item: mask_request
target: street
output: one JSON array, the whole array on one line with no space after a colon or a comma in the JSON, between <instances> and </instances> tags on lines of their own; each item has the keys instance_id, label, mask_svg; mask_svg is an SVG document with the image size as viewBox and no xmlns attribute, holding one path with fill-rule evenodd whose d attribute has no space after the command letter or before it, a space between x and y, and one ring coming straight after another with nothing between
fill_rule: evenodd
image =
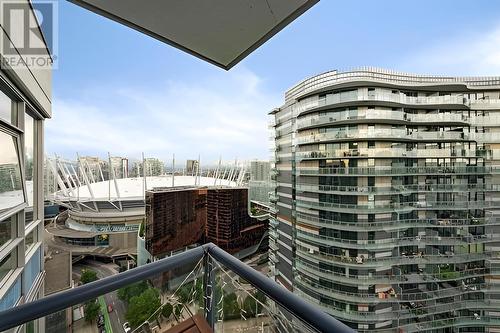
<instances>
[{"instance_id":1,"label":"street","mask_svg":"<svg viewBox=\"0 0 500 333\"><path fill-rule=\"evenodd\" d=\"M116 291L105 294L104 297L107 305L111 304L114 310L109 315L112 328L114 333L120 333L124 332L122 324L125 322L126 305L118 297ZM90 269L96 272L99 279L113 275L118 274L118 266L109 262L108 264L86 259L73 266L73 273L80 276L82 269Z\"/></svg>"}]
</instances>

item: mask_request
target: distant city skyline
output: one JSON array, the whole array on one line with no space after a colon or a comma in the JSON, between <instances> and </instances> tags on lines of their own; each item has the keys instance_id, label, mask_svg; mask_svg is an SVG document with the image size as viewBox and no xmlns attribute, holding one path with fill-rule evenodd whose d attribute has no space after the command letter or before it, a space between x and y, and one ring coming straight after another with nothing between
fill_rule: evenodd
<instances>
[{"instance_id":1,"label":"distant city skyline","mask_svg":"<svg viewBox=\"0 0 500 333\"><path fill-rule=\"evenodd\" d=\"M424 74L467 75L500 75L500 2L485 1L482 7L479 2L445 0L438 2L421 1L418 6L393 1L375 2L356 1L342 2L322 1L229 72L224 71L120 25L81 9L67 2L59 2L59 68L54 71L53 118L46 123L46 152L71 158L76 150L83 155L105 156L109 150L114 155L139 156L142 151L148 156L169 160L174 152L180 161L201 155L202 161L215 161L220 155L242 159L268 159L267 112L282 103L283 92L299 81L324 71L362 66L374 66Z\"/></svg>"}]
</instances>

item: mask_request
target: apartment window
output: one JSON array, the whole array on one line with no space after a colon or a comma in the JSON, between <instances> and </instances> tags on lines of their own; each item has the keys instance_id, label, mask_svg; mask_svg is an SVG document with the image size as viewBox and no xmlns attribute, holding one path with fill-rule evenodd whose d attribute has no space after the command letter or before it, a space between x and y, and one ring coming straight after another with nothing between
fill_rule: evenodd
<instances>
[{"instance_id":1,"label":"apartment window","mask_svg":"<svg viewBox=\"0 0 500 333\"><path fill-rule=\"evenodd\" d=\"M375 177L368 177L368 186L375 186Z\"/></svg>"},{"instance_id":2,"label":"apartment window","mask_svg":"<svg viewBox=\"0 0 500 333\"><path fill-rule=\"evenodd\" d=\"M8 273L17 267L17 251L15 250L6 255L5 257L0 260L0 282L6 277Z\"/></svg>"},{"instance_id":3,"label":"apartment window","mask_svg":"<svg viewBox=\"0 0 500 333\"><path fill-rule=\"evenodd\" d=\"M38 231L36 227L25 237L25 244L26 252L35 244L38 242Z\"/></svg>"},{"instance_id":4,"label":"apartment window","mask_svg":"<svg viewBox=\"0 0 500 333\"><path fill-rule=\"evenodd\" d=\"M0 222L0 250L3 246L3 245L7 243L12 239L16 238L17 234L17 223L16 225L17 216L13 215L1 221Z\"/></svg>"},{"instance_id":5,"label":"apartment window","mask_svg":"<svg viewBox=\"0 0 500 333\"><path fill-rule=\"evenodd\" d=\"M368 148L375 148L375 142L373 141L368 141Z\"/></svg>"},{"instance_id":6,"label":"apartment window","mask_svg":"<svg viewBox=\"0 0 500 333\"><path fill-rule=\"evenodd\" d=\"M3 198L0 201L0 214L5 211L10 209L24 202L25 201L21 181L20 166L18 153L17 138L14 136L1 131L0 127L0 196Z\"/></svg>"},{"instance_id":7,"label":"apartment window","mask_svg":"<svg viewBox=\"0 0 500 333\"><path fill-rule=\"evenodd\" d=\"M0 92L0 119L6 122L17 126L17 114L16 110L15 105L9 97L2 92Z\"/></svg>"}]
</instances>

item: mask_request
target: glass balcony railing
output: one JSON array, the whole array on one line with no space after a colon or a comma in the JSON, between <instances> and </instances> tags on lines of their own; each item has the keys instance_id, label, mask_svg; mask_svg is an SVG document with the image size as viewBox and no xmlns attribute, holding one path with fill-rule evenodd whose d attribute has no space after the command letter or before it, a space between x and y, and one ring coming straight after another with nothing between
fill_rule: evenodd
<instances>
[{"instance_id":1,"label":"glass balcony railing","mask_svg":"<svg viewBox=\"0 0 500 333\"><path fill-rule=\"evenodd\" d=\"M0 331L7 331L39 318L53 319L56 314L69 309L85 313L85 324L72 326L72 332L89 332L98 327L100 331L113 332L149 332L164 331L172 327L178 327L178 331L207 332L249 331L274 332L355 332L323 311L308 303L263 275L212 244L207 244L146 265L65 291L61 292L0 312ZM120 317L128 321L127 329Z\"/></svg>"},{"instance_id":2,"label":"glass balcony railing","mask_svg":"<svg viewBox=\"0 0 500 333\"><path fill-rule=\"evenodd\" d=\"M469 140L469 134L461 132L416 132L408 133L406 129L376 129L372 130L362 130L340 131L335 132L319 133L303 136L299 136L296 140L296 144L307 144L323 142L328 142L349 139L355 140L370 139L380 140L381 139L390 139L394 141L398 141L398 139L408 141L406 140L441 141L439 140L454 141ZM482 133L485 134L496 134L494 135L490 135L490 142L500 138L500 133ZM478 138L482 136L474 135L474 138Z\"/></svg>"},{"instance_id":3,"label":"glass balcony railing","mask_svg":"<svg viewBox=\"0 0 500 333\"><path fill-rule=\"evenodd\" d=\"M370 250L381 249L390 249L396 246L422 246L429 245L456 246L474 244L480 244L500 241L500 235L491 234L485 235L470 235L445 237L439 236L396 237L390 237L382 239L372 240L352 240L321 235L308 232L299 229L296 231L297 239L304 240L320 246L323 245L342 247L353 249L366 249ZM416 255L422 255L421 253Z\"/></svg>"},{"instance_id":4,"label":"glass balcony railing","mask_svg":"<svg viewBox=\"0 0 500 333\"><path fill-rule=\"evenodd\" d=\"M465 106L469 104L463 96L439 96L419 97L407 96L403 94L386 94L382 93L366 94L348 93L344 94L340 93L341 94L335 94L327 95L327 98L312 100L308 100L299 104L297 110L300 113L324 106L342 103L371 101L375 102L386 102L407 105L446 105Z\"/></svg>"},{"instance_id":5,"label":"glass balcony railing","mask_svg":"<svg viewBox=\"0 0 500 333\"><path fill-rule=\"evenodd\" d=\"M500 191L500 185L496 184L430 184L420 185L416 184L410 185L374 186L346 186L324 185L320 185L302 184L296 184L296 190L304 192L309 192L334 193L362 195L373 194L383 195L408 193L425 192L461 192L465 191L472 192L481 192Z\"/></svg>"},{"instance_id":6,"label":"glass balcony railing","mask_svg":"<svg viewBox=\"0 0 500 333\"><path fill-rule=\"evenodd\" d=\"M432 226L450 227L455 226L460 227L467 226L496 225L500 224L500 219L497 217L490 216L483 218L440 218L416 219L403 219L399 220L387 219L382 219L371 222L366 220L354 221L343 221L331 219L325 219L314 215L310 215L302 212L297 212L297 221L317 227L335 228L343 230L359 230L363 231L372 230L389 230L406 229L412 227L434 227Z\"/></svg>"},{"instance_id":7,"label":"glass balcony railing","mask_svg":"<svg viewBox=\"0 0 500 333\"><path fill-rule=\"evenodd\" d=\"M297 198L297 207L330 211L349 211L354 210L359 211L382 212L387 212L407 210L440 210L444 209L449 210L453 210L495 208L500 208L500 201L428 201L406 202L375 202L377 201L363 203L353 204L327 202L311 201Z\"/></svg>"},{"instance_id":8,"label":"glass balcony railing","mask_svg":"<svg viewBox=\"0 0 500 333\"><path fill-rule=\"evenodd\" d=\"M408 150L405 148L394 148L370 148L348 149L326 150L308 150L296 152L296 156L297 160L312 159L339 158L353 157L374 158L399 158L403 157L420 158L434 158L457 157L486 157L488 153L488 150L458 149L416 149Z\"/></svg>"},{"instance_id":9,"label":"glass balcony railing","mask_svg":"<svg viewBox=\"0 0 500 333\"><path fill-rule=\"evenodd\" d=\"M480 268L449 272L437 272L433 273L423 272L404 273L399 275L391 274L378 275L377 273L368 273L365 275L341 273L331 270L318 267L318 265L313 265L305 261L298 257L295 261L295 267L301 274L305 274L314 278L321 278L328 281L357 286L362 285L368 286L376 284L420 283L423 284L430 282L441 281L453 281L477 277L483 276L490 273L490 270L486 268Z\"/></svg>"},{"instance_id":10,"label":"glass balcony railing","mask_svg":"<svg viewBox=\"0 0 500 333\"><path fill-rule=\"evenodd\" d=\"M471 174L500 174L500 167L488 166L417 166L413 167L381 166L375 167L318 167L312 168L300 167L296 169L296 175L307 175L318 176L322 175L329 176L333 175L362 176L406 175L411 174L415 175L446 174L458 174L462 175Z\"/></svg>"},{"instance_id":11,"label":"glass balcony railing","mask_svg":"<svg viewBox=\"0 0 500 333\"><path fill-rule=\"evenodd\" d=\"M354 121L359 122L365 120L369 121L374 120L378 120L395 121L399 123L413 122L414 123L461 123L465 125L469 123L469 117L460 113L429 113L413 114L407 113L401 110L394 111L384 110L369 110L364 112L360 111L345 111L332 113L323 116L313 115L308 115L297 119L297 129L301 129L322 126L332 124L343 121ZM481 117L478 121L482 123L487 121Z\"/></svg>"},{"instance_id":12,"label":"glass balcony railing","mask_svg":"<svg viewBox=\"0 0 500 333\"><path fill-rule=\"evenodd\" d=\"M373 258L375 257L368 257L360 260L355 257L343 256L330 254L314 250L313 252L308 248L298 245L297 248L297 255L301 256L310 261L322 261L326 263L336 262L347 266L372 268L383 267L387 267L387 265L416 264L438 264L463 263L486 259L497 256L499 253L495 251L490 251L478 253L456 253L428 254L414 255L412 254L396 256Z\"/></svg>"},{"instance_id":13,"label":"glass balcony railing","mask_svg":"<svg viewBox=\"0 0 500 333\"><path fill-rule=\"evenodd\" d=\"M364 293L361 292L357 293L347 292L326 287L311 280L302 279L299 275L296 279L297 282L320 291L324 295L326 295L332 298L355 303L382 303L401 302L424 301L432 300L447 297L463 296L464 294L477 293L481 292L488 287L488 284L482 283L469 284L458 287L454 287L442 288L434 290L425 289L398 293L397 292L369 293L368 292Z\"/></svg>"}]
</instances>

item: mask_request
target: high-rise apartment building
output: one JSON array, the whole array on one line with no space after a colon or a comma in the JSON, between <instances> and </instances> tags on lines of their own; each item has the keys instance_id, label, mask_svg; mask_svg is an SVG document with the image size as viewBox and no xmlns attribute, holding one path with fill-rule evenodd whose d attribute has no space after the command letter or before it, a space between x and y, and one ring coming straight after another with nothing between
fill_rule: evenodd
<instances>
[{"instance_id":1,"label":"high-rise apartment building","mask_svg":"<svg viewBox=\"0 0 500 333\"><path fill-rule=\"evenodd\" d=\"M250 179L248 183L249 191L249 197L250 201L266 204L270 203L270 192L274 191L274 187L271 183L270 172L270 165L271 165L269 161L251 161L250 166Z\"/></svg>"},{"instance_id":2,"label":"high-rise apartment building","mask_svg":"<svg viewBox=\"0 0 500 333\"><path fill-rule=\"evenodd\" d=\"M186 161L186 165L185 174L188 175L195 175L198 173L199 165L198 160L188 160Z\"/></svg>"},{"instance_id":3,"label":"high-rise apartment building","mask_svg":"<svg viewBox=\"0 0 500 333\"><path fill-rule=\"evenodd\" d=\"M43 232L44 204L43 197L43 145L44 119L51 117L51 64L50 55L43 43L35 55L23 37L29 34L31 38L37 38L39 43L44 41L36 19L34 11L29 1L17 1L13 4L6 1L0 1L2 16L0 63L0 312L23 303L27 303L42 297L44 293ZM19 332L43 332L43 319L33 321L19 328ZM37 59L38 55L45 60L45 65L28 64L25 59ZM8 15L15 11L17 15L15 20L7 20Z\"/></svg>"},{"instance_id":4,"label":"high-rise apartment building","mask_svg":"<svg viewBox=\"0 0 500 333\"><path fill-rule=\"evenodd\" d=\"M276 221L271 222L271 232L277 236L275 250L271 249L277 281L360 332L411 332L423 330L441 332L497 332L500 327L500 159L500 77L468 77L464 78L412 75L375 69L362 69L349 72L332 71L302 81L285 93L285 105L270 112L274 136L275 167L271 174L276 183Z\"/></svg>"},{"instance_id":5,"label":"high-rise apartment building","mask_svg":"<svg viewBox=\"0 0 500 333\"><path fill-rule=\"evenodd\" d=\"M253 181L268 181L270 177L270 162L268 161L251 161L250 164L250 180Z\"/></svg>"}]
</instances>

